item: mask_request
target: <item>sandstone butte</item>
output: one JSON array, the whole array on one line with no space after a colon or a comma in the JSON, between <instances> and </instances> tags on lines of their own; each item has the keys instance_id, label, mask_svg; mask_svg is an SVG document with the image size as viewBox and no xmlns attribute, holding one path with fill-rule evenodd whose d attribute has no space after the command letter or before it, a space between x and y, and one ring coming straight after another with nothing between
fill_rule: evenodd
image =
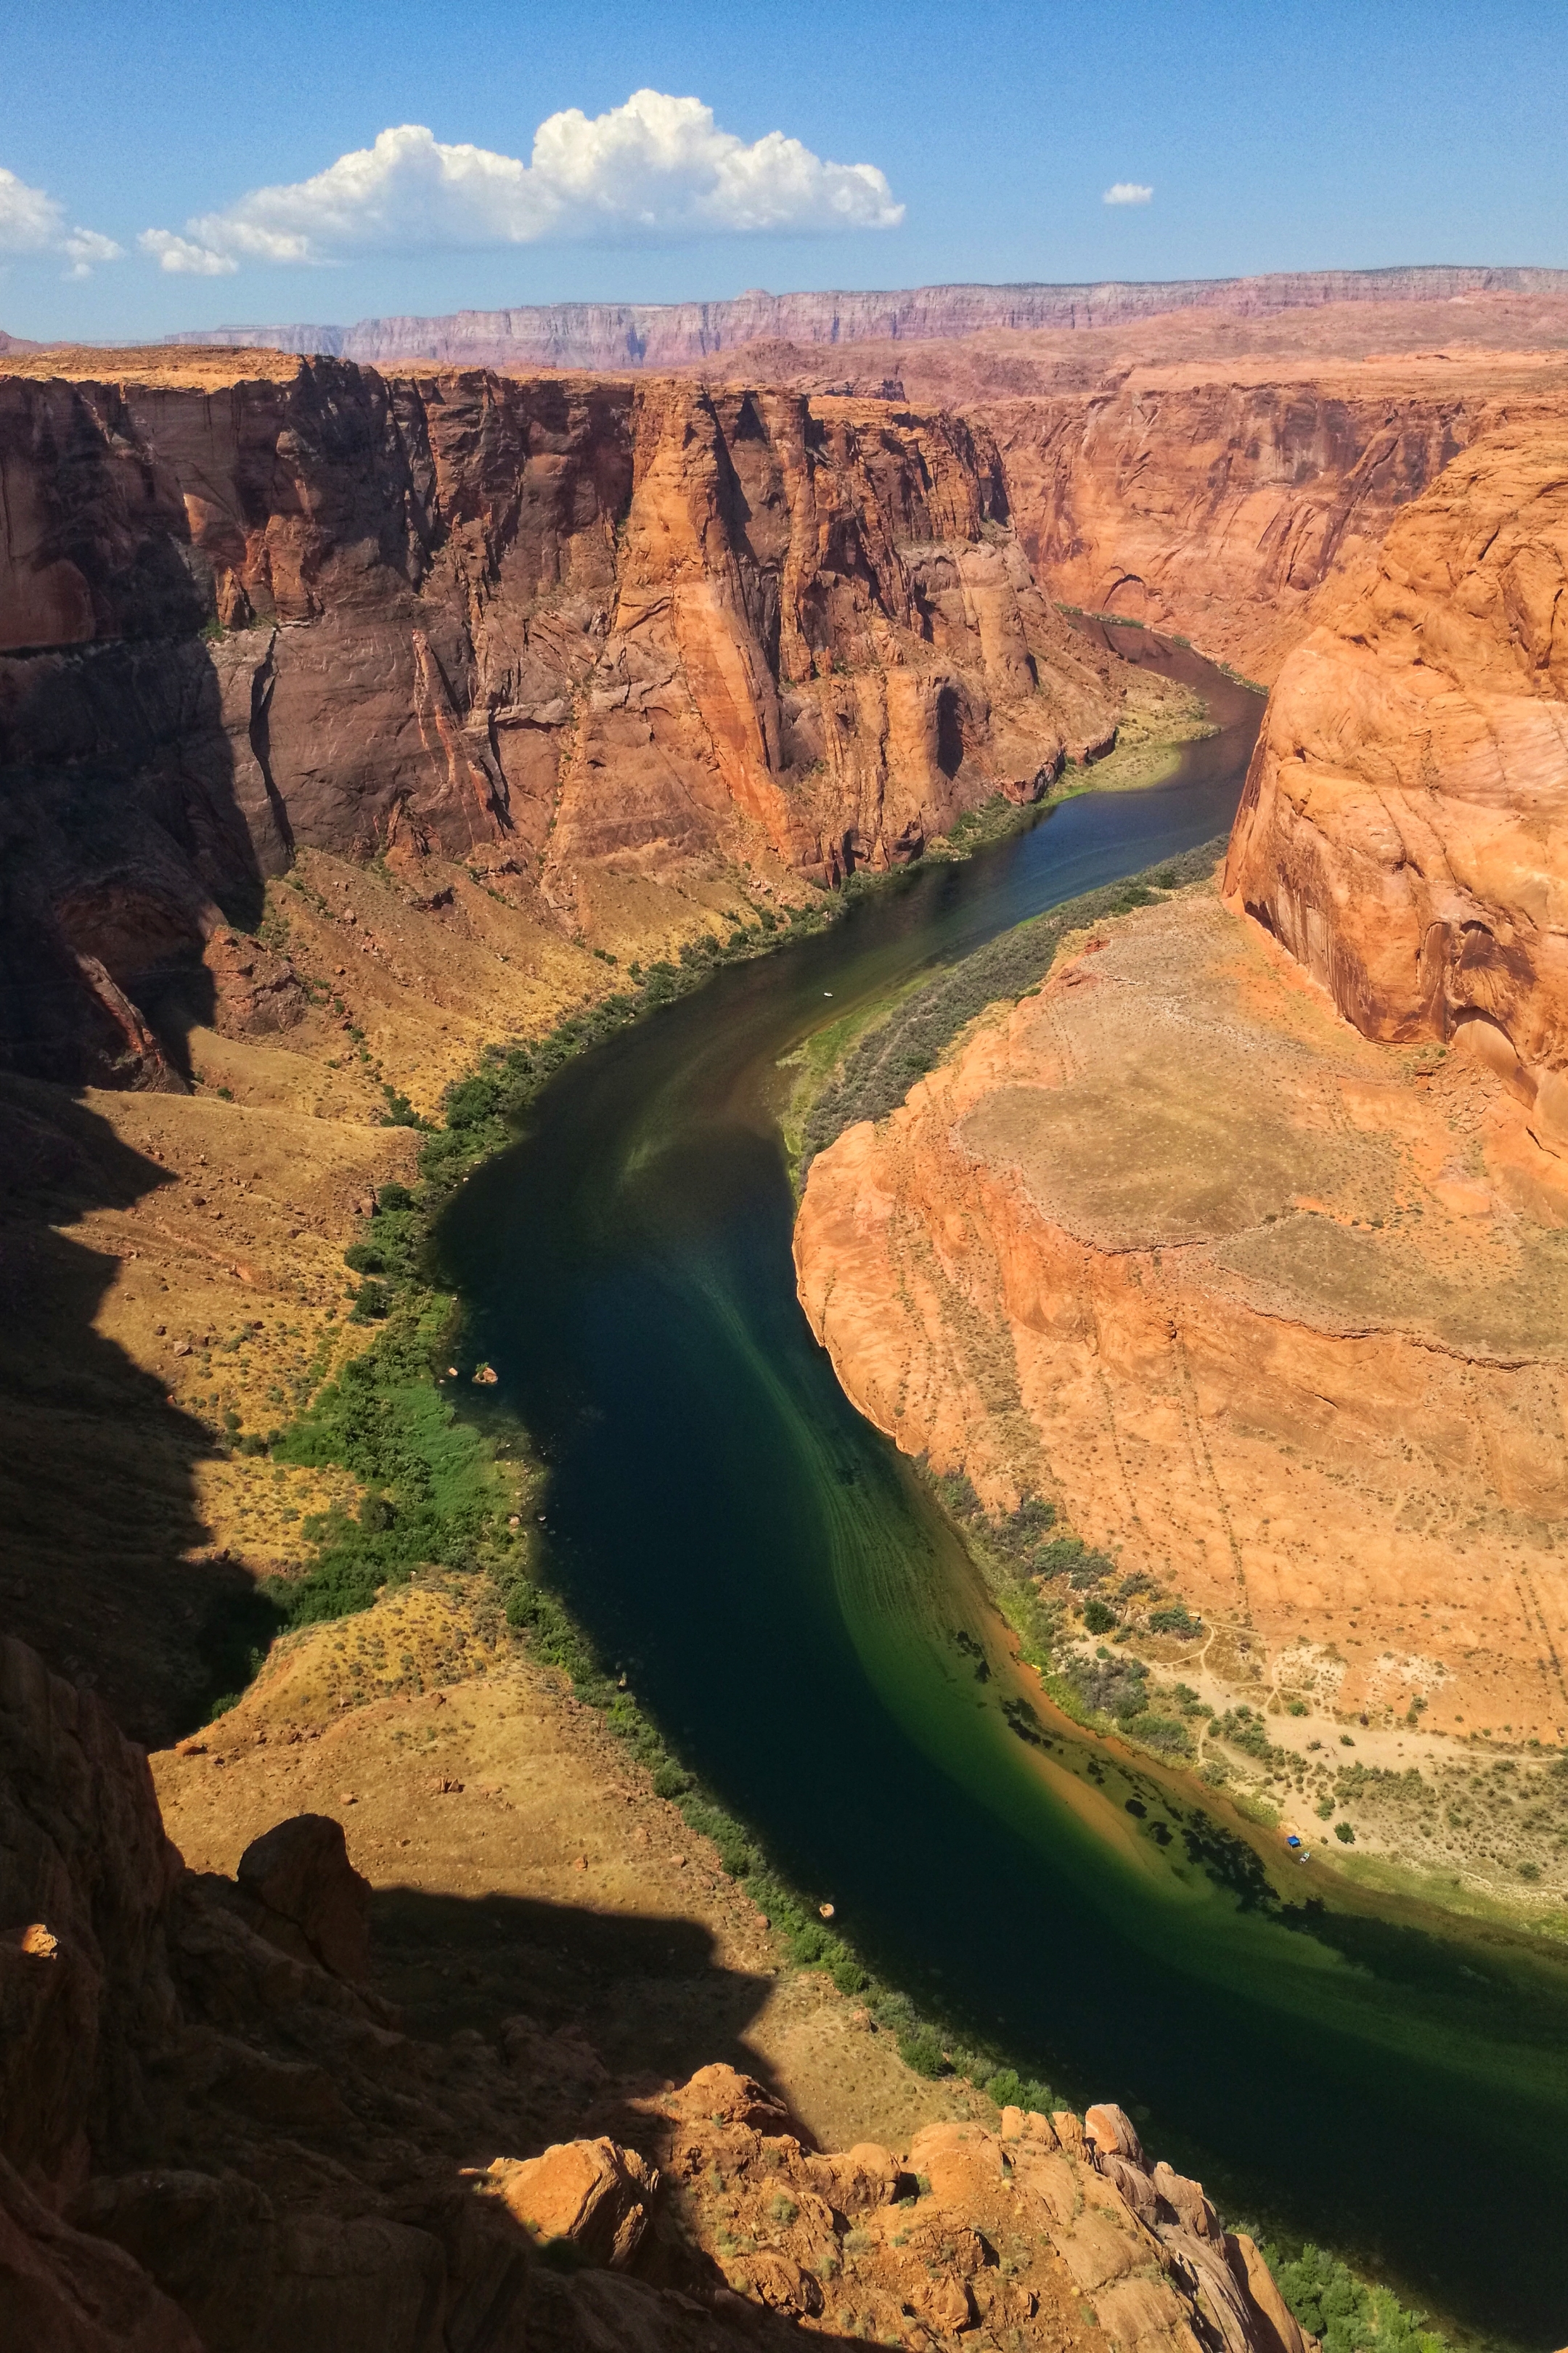
<instances>
[{"instance_id":1,"label":"sandstone butte","mask_svg":"<svg viewBox=\"0 0 1568 2353\"><path fill-rule=\"evenodd\" d=\"M1078 1532L1201 1609L1213 1639L1183 1667L1214 1672L1217 1698L1299 1696L1332 1718L1384 1724L1421 1703L1424 1727L1562 1743L1568 1729L1568 1557L1564 1557L1568 1158L1561 927L1568 754L1563 672L1568 438L1548 417L1483 437L1394 520L1379 555L1323 590L1323 620L1286 660L1270 702L1217 893L1202 886L1081 936L1037 995L993 1010L886 1123L852 1128L811 1167L796 1238L802 1296L852 1396L908 1450L969 1471L994 1506L1031 1490L1056 1497Z\"/></svg>"},{"instance_id":2,"label":"sandstone butte","mask_svg":"<svg viewBox=\"0 0 1568 2353\"><path fill-rule=\"evenodd\" d=\"M729 2063L706 2063L681 2083L639 2068L614 2073L578 2033L547 2031L523 2011L438 2040L408 2031L378 1987L363 1929L372 1892L348 1859L340 1825L312 1813L279 1822L241 1854L237 1876L187 1871L163 1830L147 1762L93 1697L52 1676L24 1644L0 1637L0 2306L9 2344L41 2353L471 2353L584 2346L641 2353L874 2339L934 2348L973 2330L1024 2347L1307 2353L1254 2242L1224 2229L1199 2184L1150 2160L1121 2108L929 2124L900 2152L863 2139L841 2154L821 2149L775 2092Z\"/></svg>"}]
</instances>

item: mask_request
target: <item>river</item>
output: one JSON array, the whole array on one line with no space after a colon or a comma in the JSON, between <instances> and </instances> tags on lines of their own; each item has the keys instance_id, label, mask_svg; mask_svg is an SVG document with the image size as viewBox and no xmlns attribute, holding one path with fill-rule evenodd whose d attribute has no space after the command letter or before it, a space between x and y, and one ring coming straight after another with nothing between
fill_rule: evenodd
<instances>
[{"instance_id":1,"label":"river","mask_svg":"<svg viewBox=\"0 0 1568 2353\"><path fill-rule=\"evenodd\" d=\"M735 967L569 1065L535 1103L526 1134L464 1187L442 1225L441 1251L469 1311L469 1339L548 1466L547 1572L684 1759L880 1969L1072 2096L1121 2101L1155 2152L1201 2177L1229 2212L1324 2237L1434 2310L1524 2347L1559 2346L1568 2335L1568 2274L1561 2231L1568 2184L1568 1956L1519 1936L1359 1895L1323 1873L1309 1905L1300 1875L1215 1820L1182 1779L1044 1717L1052 1746L1019 1738L1002 1710L1025 1686L963 1547L908 1465L847 1404L795 1299L780 1061L816 1029L1024 918L1224 833L1234 812L1262 703L1184 649L1118 629L1116 648L1200 686L1222 732L1185 749L1173 778L1144 791L1079 795L963 863L933 863L861 900L829 931Z\"/></svg>"}]
</instances>

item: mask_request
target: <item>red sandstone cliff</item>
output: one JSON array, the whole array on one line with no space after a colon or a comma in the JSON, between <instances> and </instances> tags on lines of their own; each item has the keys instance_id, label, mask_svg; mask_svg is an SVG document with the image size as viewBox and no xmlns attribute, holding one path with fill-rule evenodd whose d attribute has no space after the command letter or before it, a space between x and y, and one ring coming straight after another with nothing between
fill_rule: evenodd
<instances>
[{"instance_id":1,"label":"red sandstone cliff","mask_svg":"<svg viewBox=\"0 0 1568 2353\"><path fill-rule=\"evenodd\" d=\"M1380 551L1333 575L1273 691L1225 866L1228 912L1203 895L1112 925L1033 998L993 1018L884 1124L853 1128L812 1166L796 1236L802 1295L853 1397L908 1449L969 1470L989 1501L1053 1493L1082 1535L1200 1604L1232 1690L1258 1677L1363 1713L1424 1704L1427 1727L1508 1726L1563 1739L1568 1598L1553 1530L1568 1497L1560 1230L1568 1212L1568 959L1563 947L1568 767L1568 436L1542 411L1486 432L1394 518Z\"/></svg>"},{"instance_id":2,"label":"red sandstone cliff","mask_svg":"<svg viewBox=\"0 0 1568 2353\"><path fill-rule=\"evenodd\" d=\"M997 440L1017 527L1028 555L1055 597L1181 633L1253 676L1268 680L1307 626L1309 602L1334 565L1376 546L1399 508L1424 491L1468 440L1488 396L1485 385L1432 384L1413 365L1394 371L1394 382L1273 378L1261 370L1136 369L1085 398L984 403L980 412Z\"/></svg>"},{"instance_id":3,"label":"red sandstone cliff","mask_svg":"<svg viewBox=\"0 0 1568 2353\"><path fill-rule=\"evenodd\" d=\"M626 893L699 871L826 878L904 857L997 789L1023 798L1114 729L1121 690L1039 596L1009 527L994 449L984 431L937 415L689 384L505 380L479 372L387 379L336 362L173 370L165 361L124 382L32 371L0 379L0 813L5 945L0 955L6 1059L43 1072L147 1073L161 1001L302 847L417 861L426 852L483 867L492 886L565 927L612 939ZM274 1028L291 1018L287 973L247 976Z\"/></svg>"},{"instance_id":4,"label":"red sandstone cliff","mask_svg":"<svg viewBox=\"0 0 1568 2353\"><path fill-rule=\"evenodd\" d=\"M969 417L995 440L1014 523L1042 585L1053 597L1174 630L1266 682L1310 622L1310 599L1331 571L1377 547L1393 519L1479 433L1527 407L1568 406L1568 302L1560 295L1489 292L1439 299L1337 301L1311 310L1252 313L1205 308L1077 329L993 329L941 340L754 345L731 361L798 389L873 391L893 379L899 396Z\"/></svg>"},{"instance_id":5,"label":"red sandstone cliff","mask_svg":"<svg viewBox=\"0 0 1568 2353\"><path fill-rule=\"evenodd\" d=\"M1568 1155L1568 880L1563 831L1568 804L1568 427L1540 418L1482 438L1394 523L1376 559L1325 593L1325 618L1287 661L1272 695L1231 843L1225 886L1325 987L1342 1013L1372 1039L1449 1040L1479 1056L1522 1104L1535 1145L1560 1159Z\"/></svg>"},{"instance_id":6,"label":"red sandstone cliff","mask_svg":"<svg viewBox=\"0 0 1568 2353\"><path fill-rule=\"evenodd\" d=\"M990 1012L888 1120L852 1126L812 1163L795 1237L801 1301L854 1402L908 1452L969 1473L989 1508L1010 1509L1022 1493L1055 1499L1068 1526L1115 1559L1114 1592L1174 1590L1202 1617L1199 1638L1152 1649L1215 1701L1274 1702L1269 1738L1321 1749L1322 1714L1388 1725L1419 1701L1424 1733L1505 1725L1554 1746L1568 1727L1568 1579L1555 1531L1568 1504L1568 1292L1559 1247L1568 1182L1522 1128L1520 1107L1485 1068L1402 1053L1357 1036L1272 942L1205 887L1096 927L1037 992ZM1374 1757L1404 1766L1404 1723ZM1458 1867L1459 1843L1449 1831L1442 1867Z\"/></svg>"}]
</instances>

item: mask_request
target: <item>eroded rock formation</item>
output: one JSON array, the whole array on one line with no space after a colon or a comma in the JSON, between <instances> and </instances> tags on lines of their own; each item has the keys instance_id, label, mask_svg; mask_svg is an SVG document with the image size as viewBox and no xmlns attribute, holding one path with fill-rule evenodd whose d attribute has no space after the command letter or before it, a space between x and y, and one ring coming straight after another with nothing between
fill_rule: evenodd
<instances>
[{"instance_id":1,"label":"eroded rock formation","mask_svg":"<svg viewBox=\"0 0 1568 2353\"><path fill-rule=\"evenodd\" d=\"M297 1021L302 995L286 965L233 937L300 847L383 857L406 875L427 855L467 863L501 897L595 940L620 935L639 890L716 869L775 888L902 858L989 794L1037 795L1063 760L1110 740L1121 694L1037 593L1010 527L994 450L982 431L939 416L745 390L711 396L691 384L517 383L480 373L389 379L330 361L174 382L21 376L1 380L0 783L5 1055L14 1068L167 1084L155 1034L174 1015L254 1033Z\"/></svg>"},{"instance_id":2,"label":"eroded rock formation","mask_svg":"<svg viewBox=\"0 0 1568 2353\"><path fill-rule=\"evenodd\" d=\"M1268 681L1309 623L1309 603L1336 563L1374 550L1398 509L1427 488L1468 439L1489 396L1485 384L1422 384L1420 369L1398 370L1394 383L1300 379L1252 365L1233 371L1148 367L1115 373L1089 397L984 403L981 413L996 439L1025 549L1055 597L1184 634L1252 677Z\"/></svg>"},{"instance_id":3,"label":"eroded rock formation","mask_svg":"<svg viewBox=\"0 0 1568 2353\"><path fill-rule=\"evenodd\" d=\"M464 2353L584 2345L638 2353L788 2345L802 2326L839 2337L886 2335L920 2348L987 2321L1021 2345L1306 2353L1251 2241L1224 2233L1198 2185L1147 2163L1131 2123L1113 2106L1050 2119L1005 2112L1000 2135L946 2123L919 2135L906 2160L878 2146L818 2154L773 2093L725 2064L704 2067L685 2087L610 2084L590 2052L575 2053L619 2129L594 2126L527 2156L560 2084L525 2018L494 2045L472 2030L442 2045L407 2036L381 1996L339 1973L328 1936L293 1956L255 1926L258 1907L292 1924L339 1920L359 1899L336 1824L281 1823L251 1851L239 1883L186 1873L163 1834L144 1756L122 1739L98 1701L49 1675L32 1651L0 1640L0 2329L36 2353Z\"/></svg>"},{"instance_id":4,"label":"eroded rock formation","mask_svg":"<svg viewBox=\"0 0 1568 2353\"><path fill-rule=\"evenodd\" d=\"M1378 555L1326 591L1324 619L1289 659L1272 695L1226 865L1226 891L1282 942L1368 1038L1451 1042L1479 1057L1521 1103L1535 1145L1568 1161L1568 428L1539 417L1486 435L1394 522Z\"/></svg>"},{"instance_id":5,"label":"eroded rock formation","mask_svg":"<svg viewBox=\"0 0 1568 2353\"><path fill-rule=\"evenodd\" d=\"M1374 552L1397 511L1428 486L1461 448L1513 416L1568 409L1568 298L1492 291L1434 300L1338 301L1290 312L1191 309L1105 325L981 331L941 340L757 345L712 368L749 366L800 391L870 386L892 375L911 402L966 416L993 438L1000 456L1014 525L1047 591L1061 600L1175 631L1267 684L1312 621L1311 599L1335 568Z\"/></svg>"}]
</instances>

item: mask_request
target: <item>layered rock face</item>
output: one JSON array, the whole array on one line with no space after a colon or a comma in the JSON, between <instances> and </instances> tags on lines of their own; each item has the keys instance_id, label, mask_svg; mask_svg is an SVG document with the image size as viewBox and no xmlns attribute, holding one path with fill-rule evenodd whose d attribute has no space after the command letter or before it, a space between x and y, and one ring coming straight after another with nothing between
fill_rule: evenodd
<instances>
[{"instance_id":1,"label":"layered rock face","mask_svg":"<svg viewBox=\"0 0 1568 2353\"><path fill-rule=\"evenodd\" d=\"M912 341L966 335L989 330L1090 329L1188 309L1214 309L1246 317L1340 302L1433 301L1490 290L1568 293L1568 272L1541 269L1431 267L1269 274L1250 279L1079 285L953 285L887 292L747 293L730 301L646 305L570 303L363 321L349 328L329 325L246 326L181 333L167 339L177 345L231 343L339 356L375 364L419 360L505 367L612 369L679 367L762 339L832 345L882 338Z\"/></svg>"},{"instance_id":2,"label":"layered rock face","mask_svg":"<svg viewBox=\"0 0 1568 2353\"><path fill-rule=\"evenodd\" d=\"M1341 1012L1369 1038L1449 1041L1479 1058L1521 1103L1535 1146L1568 1163L1568 425L1537 418L1484 436L1394 523L1375 561L1334 585L1322 622L1288 660L1271 697L1226 865L1226 889L1327 988Z\"/></svg>"},{"instance_id":3,"label":"layered rock face","mask_svg":"<svg viewBox=\"0 0 1568 2353\"><path fill-rule=\"evenodd\" d=\"M1270 381L1257 368L1232 372L1138 369L1088 398L984 403L980 412L997 440L1018 529L1029 557L1055 597L1190 636L1205 649L1267 682L1309 624L1309 603L1334 566L1374 550L1398 510L1425 491L1468 441L1488 396L1484 385L1380 385L1367 391L1332 381Z\"/></svg>"},{"instance_id":4,"label":"layered rock face","mask_svg":"<svg viewBox=\"0 0 1568 2353\"><path fill-rule=\"evenodd\" d=\"M279 1825L245 1852L236 1882L185 1873L163 1834L143 1755L124 1742L98 1702L48 1674L32 1651L0 1640L0 2328L39 2353L499 2353L592 2345L613 2353L681 2353L797 2343L802 2327L845 2343L872 2334L926 2348L984 2322L1021 2346L1307 2353L1251 2240L1225 2232L1198 2184L1149 2161L1120 2108L1048 2117L1004 2112L1001 2135L948 2123L918 2134L906 2158L866 2143L838 2156L816 2150L774 2094L727 2064L704 2066L687 2084L614 2081L586 2045L513 2018L494 2041L470 2028L440 2043L411 2037L363 1975L364 1896L336 1823L309 1815ZM570 2137L552 2137L566 2098L596 2104Z\"/></svg>"},{"instance_id":5,"label":"layered rock face","mask_svg":"<svg viewBox=\"0 0 1568 2353\"><path fill-rule=\"evenodd\" d=\"M1266 684L1311 622L1310 599L1331 572L1375 551L1391 522L1479 431L1551 405L1568 410L1568 301L1561 294L1478 293L1427 300L1335 301L1310 311L1177 310L1152 318L1075 329L991 330L931 342L756 345L733 360L797 389L867 389L896 377L900 396L967 416L995 439L1014 522L1042 586L1061 600L1177 631Z\"/></svg>"},{"instance_id":6,"label":"layered rock face","mask_svg":"<svg viewBox=\"0 0 1568 2353\"><path fill-rule=\"evenodd\" d=\"M699 870L825 878L900 857L995 789L1035 795L1064 757L1110 739L1118 699L1032 586L987 438L952 419L746 391L711 396L694 386L503 382L482 373L395 380L330 362L184 385L15 376L0 383L5 531L0 569L0 797L5 876L4 1056L15 1069L165 1083L156 1034L170 1008L218 1029L286 1029L303 1008L288 965L250 948L232 972L210 950L228 924L254 923L263 885L303 847L385 858L408 874L428 855L482 868L491 889L568 930L595 926L594 879L645 886ZM596 938L613 933L626 893L600 888Z\"/></svg>"},{"instance_id":7,"label":"layered rock face","mask_svg":"<svg viewBox=\"0 0 1568 2353\"><path fill-rule=\"evenodd\" d=\"M801 1297L851 1397L907 1451L968 1473L994 1509L1040 1493L1125 1577L1183 1598L1205 1622L1198 1643L1154 1651L1217 1700L1293 1695L1332 1715L1459 1731L1506 1725L1555 1745L1568 1727L1568 1583L1556 1532L1568 1501L1568 1307L1560 1237L1568 1205L1561 1164L1537 1146L1509 1089L1479 1062L1397 1052L1358 1037L1276 945L1205 887L1106 923L1016 1008L997 1008L888 1121L854 1126L812 1164L795 1236Z\"/></svg>"}]
</instances>

